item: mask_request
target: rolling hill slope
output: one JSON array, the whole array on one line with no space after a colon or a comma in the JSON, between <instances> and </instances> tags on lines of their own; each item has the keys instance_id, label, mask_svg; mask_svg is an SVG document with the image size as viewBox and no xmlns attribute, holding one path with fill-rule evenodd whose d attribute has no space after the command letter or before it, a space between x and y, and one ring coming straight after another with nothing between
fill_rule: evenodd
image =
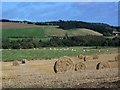
<instances>
[{"instance_id":1,"label":"rolling hill slope","mask_svg":"<svg viewBox=\"0 0 120 90\"><path fill-rule=\"evenodd\" d=\"M54 26L42 26L36 27L33 25L31 25L28 29L28 25L27 27L25 23L23 27L11 28L13 26L10 26L10 29L8 26L7 29L3 27L2 32L2 36L5 37L41 37L56 36L63 36L67 33L69 36L73 36L86 35L101 35L99 36L103 35L99 33L89 29L81 28L76 29L64 30Z\"/></svg>"}]
</instances>

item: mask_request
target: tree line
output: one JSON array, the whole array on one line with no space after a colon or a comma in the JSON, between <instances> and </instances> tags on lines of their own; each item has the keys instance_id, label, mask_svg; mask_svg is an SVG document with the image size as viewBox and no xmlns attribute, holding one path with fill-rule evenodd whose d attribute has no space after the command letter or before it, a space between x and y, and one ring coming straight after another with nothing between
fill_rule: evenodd
<instances>
[{"instance_id":1,"label":"tree line","mask_svg":"<svg viewBox=\"0 0 120 90\"><path fill-rule=\"evenodd\" d=\"M120 27L111 26L107 24L101 23L91 23L79 21L63 21L61 20L59 24L59 28L61 28L67 30L73 29L76 28L84 28L93 30L103 34L105 36L112 36L113 35L113 31L120 31Z\"/></svg>"},{"instance_id":2,"label":"tree line","mask_svg":"<svg viewBox=\"0 0 120 90\"><path fill-rule=\"evenodd\" d=\"M5 49L21 49L19 48L24 49L38 48L45 47L63 47L68 46L66 47L77 46L119 46L120 38L116 37L112 39L108 38L105 38L101 36L76 36L68 37L67 34L62 38L60 37L51 37L51 39L45 42L46 41L39 40L37 41L32 38L30 39L27 38L15 40L11 40L8 38L3 38L2 43L2 48Z\"/></svg>"},{"instance_id":3,"label":"tree line","mask_svg":"<svg viewBox=\"0 0 120 90\"><path fill-rule=\"evenodd\" d=\"M117 31L120 32L120 27L118 26L119 27L115 26L111 26L107 24L101 23L94 23L79 21L68 21L60 20L56 21L42 22L33 22L25 20L23 21L17 21L11 20L4 19L0 20L0 21L5 22L13 22L20 23L31 24L40 25L49 26L47 25L55 26L59 26L59 28L61 28L65 30L68 30L78 28L85 28L93 30L103 34L105 36L109 36L113 35L113 31Z\"/></svg>"}]
</instances>

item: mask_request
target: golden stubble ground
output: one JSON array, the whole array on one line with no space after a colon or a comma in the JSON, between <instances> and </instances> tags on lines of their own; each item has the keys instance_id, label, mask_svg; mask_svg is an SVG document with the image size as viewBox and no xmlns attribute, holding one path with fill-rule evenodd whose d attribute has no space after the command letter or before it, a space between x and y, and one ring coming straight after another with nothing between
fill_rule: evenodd
<instances>
[{"instance_id":1,"label":"golden stubble ground","mask_svg":"<svg viewBox=\"0 0 120 90\"><path fill-rule=\"evenodd\" d=\"M57 61L57 59L49 60L37 60L31 61L33 60L28 61L27 60L25 64L21 64L19 61L20 65L18 66L14 66L13 67L12 62L0 62L2 65L2 87L5 88L56 88L73 87L79 87L81 84L95 82L96 84L98 83L107 82L111 82L116 81L119 79L118 76L118 61L115 61L115 56L118 54L116 53L112 54L103 54L99 55L99 59L95 60L85 61L87 62L81 61L84 62L86 66L86 70L79 72L74 71L62 73L55 73L53 68L54 66L55 61ZM105 61L110 61L109 63L111 67L107 69L100 70L96 70L96 65L100 62L107 62ZM75 59L77 57L70 57Z\"/></svg>"}]
</instances>

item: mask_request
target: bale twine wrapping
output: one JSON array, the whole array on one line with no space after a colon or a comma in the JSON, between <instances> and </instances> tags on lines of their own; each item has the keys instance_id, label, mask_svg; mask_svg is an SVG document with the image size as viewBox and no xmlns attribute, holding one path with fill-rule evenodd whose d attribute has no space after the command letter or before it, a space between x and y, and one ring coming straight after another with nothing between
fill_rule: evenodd
<instances>
[{"instance_id":1,"label":"bale twine wrapping","mask_svg":"<svg viewBox=\"0 0 120 90\"><path fill-rule=\"evenodd\" d=\"M93 59L98 59L100 57L97 55L93 55Z\"/></svg>"},{"instance_id":2,"label":"bale twine wrapping","mask_svg":"<svg viewBox=\"0 0 120 90\"><path fill-rule=\"evenodd\" d=\"M19 62L17 61L13 61L13 66L19 66Z\"/></svg>"},{"instance_id":3,"label":"bale twine wrapping","mask_svg":"<svg viewBox=\"0 0 120 90\"><path fill-rule=\"evenodd\" d=\"M84 61L87 61L92 60L92 57L90 56L85 56L84 59Z\"/></svg>"},{"instance_id":4,"label":"bale twine wrapping","mask_svg":"<svg viewBox=\"0 0 120 90\"><path fill-rule=\"evenodd\" d=\"M65 57L60 58L59 60L55 62L54 67L54 69L55 73L62 72L64 72L74 70L74 64L71 58L65 56Z\"/></svg>"},{"instance_id":5,"label":"bale twine wrapping","mask_svg":"<svg viewBox=\"0 0 120 90\"><path fill-rule=\"evenodd\" d=\"M81 71L86 69L86 65L84 63L80 62L76 64L75 67L75 71Z\"/></svg>"},{"instance_id":6,"label":"bale twine wrapping","mask_svg":"<svg viewBox=\"0 0 120 90\"><path fill-rule=\"evenodd\" d=\"M96 67L97 70L101 69L110 68L110 66L108 62L100 62L102 63L98 63Z\"/></svg>"},{"instance_id":7,"label":"bale twine wrapping","mask_svg":"<svg viewBox=\"0 0 120 90\"><path fill-rule=\"evenodd\" d=\"M81 54L79 55L78 56L79 59L84 59L84 55Z\"/></svg>"}]
</instances>

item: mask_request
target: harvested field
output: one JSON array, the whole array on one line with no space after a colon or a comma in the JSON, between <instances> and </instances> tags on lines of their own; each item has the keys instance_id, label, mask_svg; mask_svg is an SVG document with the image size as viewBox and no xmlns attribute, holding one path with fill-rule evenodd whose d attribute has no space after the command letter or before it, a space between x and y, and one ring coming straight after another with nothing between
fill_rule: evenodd
<instances>
[{"instance_id":1,"label":"harvested field","mask_svg":"<svg viewBox=\"0 0 120 90\"><path fill-rule=\"evenodd\" d=\"M115 58L116 61L120 60L120 55L116 55Z\"/></svg>"},{"instance_id":2,"label":"harvested field","mask_svg":"<svg viewBox=\"0 0 120 90\"><path fill-rule=\"evenodd\" d=\"M80 72L71 71L69 72L59 73L55 73L54 70L54 65L57 60L58 62L58 59L48 60L31 60L27 61L27 63L23 64L18 65L20 66L14 66L13 67L12 62L1 62L0 63L2 63L2 77L3 83L2 81L3 88L77 88L84 88L82 87L95 88L117 88L117 85L115 85L115 83L118 84L118 80L120 80L120 79L118 76L118 72L117 61L115 61L115 58L116 54L100 54L99 57L99 59L91 61L86 61L88 62L81 61L86 65L86 69ZM96 65L100 62L104 62L109 62L110 68L96 70ZM78 63L77 60L76 63ZM81 59L76 59L79 60Z\"/></svg>"},{"instance_id":3,"label":"harvested field","mask_svg":"<svg viewBox=\"0 0 120 90\"><path fill-rule=\"evenodd\" d=\"M27 28L36 27L40 27L42 26L30 24L18 23L6 22L1 23L3 22L0 22L0 25L2 23L2 28L5 29L10 29L23 28Z\"/></svg>"},{"instance_id":4,"label":"harvested field","mask_svg":"<svg viewBox=\"0 0 120 90\"><path fill-rule=\"evenodd\" d=\"M93 55L93 59L98 59L100 57L97 55Z\"/></svg>"}]
</instances>

